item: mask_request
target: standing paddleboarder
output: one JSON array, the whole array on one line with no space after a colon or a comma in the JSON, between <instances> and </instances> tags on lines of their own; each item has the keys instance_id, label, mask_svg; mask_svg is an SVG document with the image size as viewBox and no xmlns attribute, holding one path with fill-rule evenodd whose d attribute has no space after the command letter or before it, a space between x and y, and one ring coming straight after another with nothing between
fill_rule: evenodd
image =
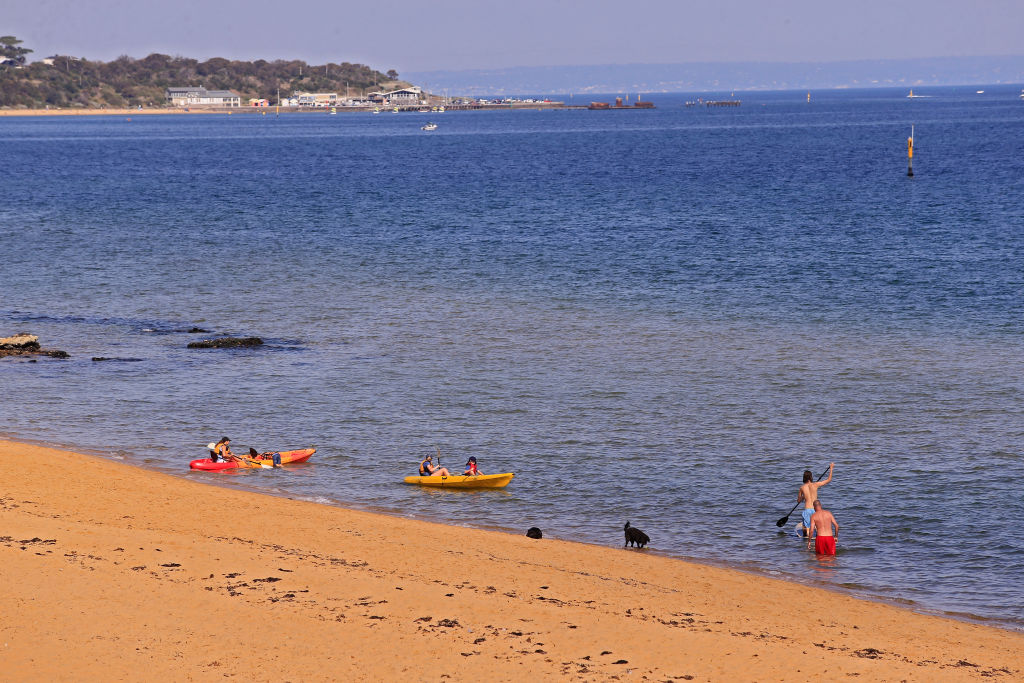
<instances>
[{"instance_id":1,"label":"standing paddleboarder","mask_svg":"<svg viewBox=\"0 0 1024 683\"><path fill-rule=\"evenodd\" d=\"M814 483L812 470L805 470L803 477L803 483L799 490L798 494L797 503L803 502L805 506L802 515L803 533L809 536L811 524L811 518L814 513L814 503L817 499L817 494L818 488L827 484L832 480L834 465L833 461L829 467L827 480Z\"/></svg>"}]
</instances>

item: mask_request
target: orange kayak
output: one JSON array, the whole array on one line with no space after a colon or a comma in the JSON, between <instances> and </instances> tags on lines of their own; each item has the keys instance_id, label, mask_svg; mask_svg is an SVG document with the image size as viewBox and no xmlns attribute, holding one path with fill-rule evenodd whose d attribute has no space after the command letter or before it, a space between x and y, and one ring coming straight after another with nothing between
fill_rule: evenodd
<instances>
[{"instance_id":1,"label":"orange kayak","mask_svg":"<svg viewBox=\"0 0 1024 683\"><path fill-rule=\"evenodd\" d=\"M252 458L245 456L241 456L236 460L213 462L211 458L198 459L190 462L190 469L209 471L218 471L234 469L273 468L272 453L268 453L266 459ZM316 451L315 446L311 448L279 452L282 464L306 462Z\"/></svg>"}]
</instances>

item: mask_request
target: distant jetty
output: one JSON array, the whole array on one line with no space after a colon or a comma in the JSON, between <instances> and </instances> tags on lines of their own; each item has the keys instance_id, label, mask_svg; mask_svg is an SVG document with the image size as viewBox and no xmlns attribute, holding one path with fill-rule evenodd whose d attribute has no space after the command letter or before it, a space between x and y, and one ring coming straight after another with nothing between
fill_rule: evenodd
<instances>
[{"instance_id":1,"label":"distant jetty","mask_svg":"<svg viewBox=\"0 0 1024 683\"><path fill-rule=\"evenodd\" d=\"M711 107L734 106L741 106L741 100L704 100L699 98L695 101L687 101L685 104L686 107L701 106Z\"/></svg>"},{"instance_id":2,"label":"distant jetty","mask_svg":"<svg viewBox=\"0 0 1024 683\"><path fill-rule=\"evenodd\" d=\"M622 103L624 98L617 97L614 104L603 102L591 102L587 109L594 110L622 110L645 109L655 109L654 103L647 101L642 101L638 100L632 105Z\"/></svg>"}]
</instances>

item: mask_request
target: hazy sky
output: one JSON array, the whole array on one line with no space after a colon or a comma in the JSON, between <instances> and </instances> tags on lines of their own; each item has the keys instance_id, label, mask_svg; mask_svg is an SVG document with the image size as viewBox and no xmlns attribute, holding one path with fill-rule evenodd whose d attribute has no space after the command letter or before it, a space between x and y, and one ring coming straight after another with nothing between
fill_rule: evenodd
<instances>
[{"instance_id":1,"label":"hazy sky","mask_svg":"<svg viewBox=\"0 0 1024 683\"><path fill-rule=\"evenodd\" d=\"M124 54L138 58L154 52L204 59L215 56L237 59L302 59L312 63L355 61L383 70L414 71L522 66L735 61L820 61L951 56L1024 55L1024 0L485 0L82 0L0 0L0 35L14 34L35 51L30 60L60 53L107 61Z\"/></svg>"}]
</instances>

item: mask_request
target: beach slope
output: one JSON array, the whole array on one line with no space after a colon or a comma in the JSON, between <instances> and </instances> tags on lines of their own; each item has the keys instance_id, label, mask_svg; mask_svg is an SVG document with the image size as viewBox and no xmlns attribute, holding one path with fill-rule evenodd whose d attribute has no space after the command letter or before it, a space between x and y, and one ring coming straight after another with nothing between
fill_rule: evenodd
<instances>
[{"instance_id":1,"label":"beach slope","mask_svg":"<svg viewBox=\"0 0 1024 683\"><path fill-rule=\"evenodd\" d=\"M620 520L610 520L609 548L440 525L197 484L225 475L205 474L179 478L89 456L10 442L0 442L4 475L0 492L0 665L8 680L288 680L658 680L1001 680L1024 678L1024 634L936 617L736 571L702 566L617 547Z\"/></svg>"}]
</instances>

